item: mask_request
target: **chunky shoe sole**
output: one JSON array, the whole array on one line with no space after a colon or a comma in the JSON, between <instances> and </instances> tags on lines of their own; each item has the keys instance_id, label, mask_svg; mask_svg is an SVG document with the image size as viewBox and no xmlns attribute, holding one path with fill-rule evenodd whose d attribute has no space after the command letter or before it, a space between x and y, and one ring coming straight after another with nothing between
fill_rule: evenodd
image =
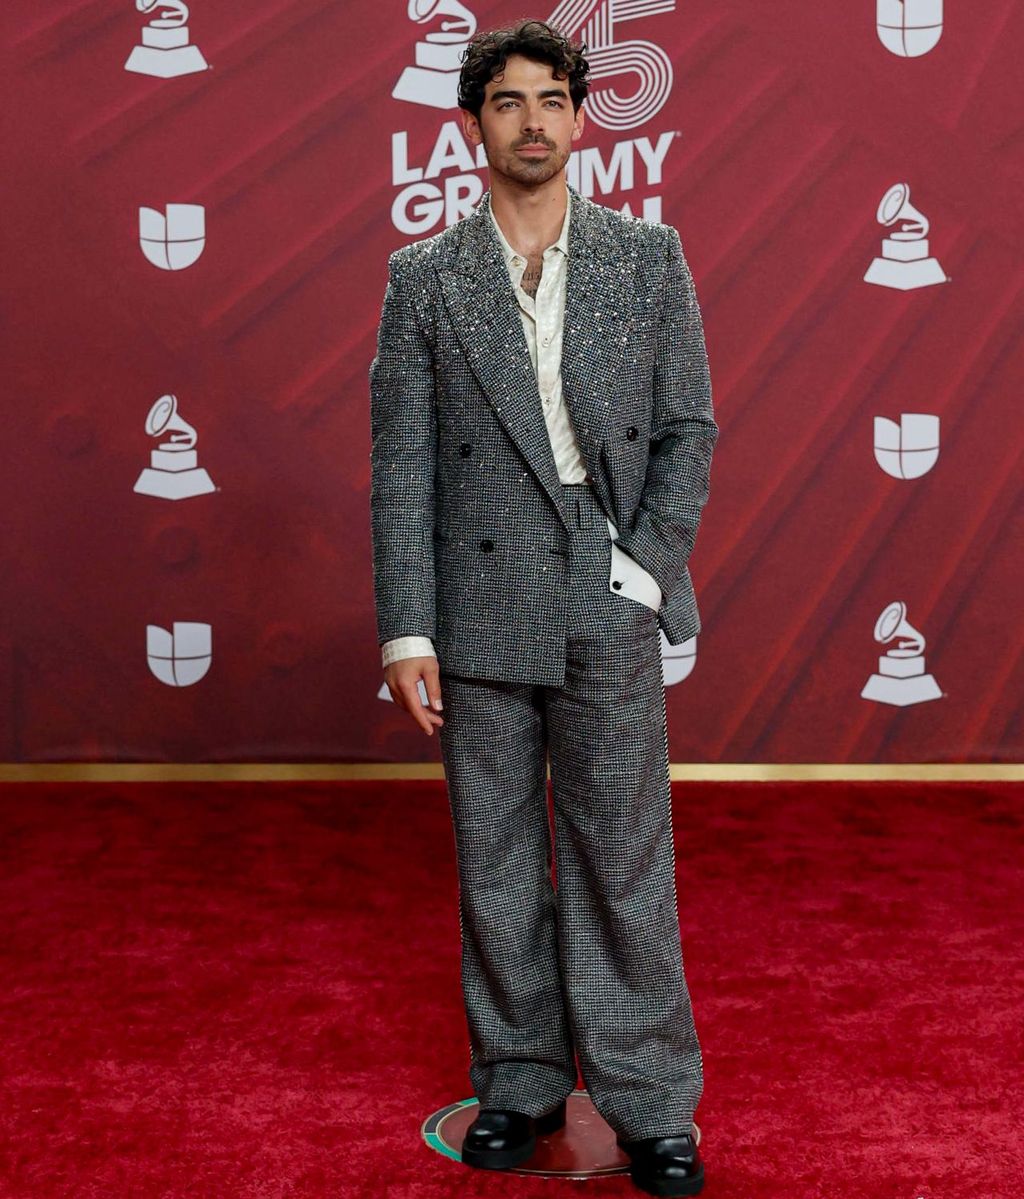
<instances>
[{"instance_id":1,"label":"chunky shoe sole","mask_svg":"<svg viewBox=\"0 0 1024 1199\"><path fill-rule=\"evenodd\" d=\"M661 1197L693 1196L700 1193L704 1184L704 1164L700 1161L696 1172L688 1178L657 1178L648 1176L643 1166L631 1161L630 1176L632 1183L647 1193ZM621 1136L616 1135L616 1144L629 1156L626 1146Z\"/></svg>"},{"instance_id":2,"label":"chunky shoe sole","mask_svg":"<svg viewBox=\"0 0 1024 1199\"><path fill-rule=\"evenodd\" d=\"M634 1185L647 1193L661 1197L693 1196L700 1193L704 1184L704 1168L702 1163L695 1174L688 1178L676 1179L661 1179L645 1177L642 1171L630 1167L630 1177Z\"/></svg>"},{"instance_id":3,"label":"chunky shoe sole","mask_svg":"<svg viewBox=\"0 0 1024 1199\"><path fill-rule=\"evenodd\" d=\"M536 1145L535 1135L530 1135L523 1143L513 1148L497 1150L476 1149L472 1147L464 1147L461 1156L463 1163L478 1168L496 1170L507 1169L525 1162L534 1152Z\"/></svg>"},{"instance_id":4,"label":"chunky shoe sole","mask_svg":"<svg viewBox=\"0 0 1024 1199\"><path fill-rule=\"evenodd\" d=\"M531 1157L536 1147L536 1135L531 1133L520 1145L501 1150L492 1150L463 1146L461 1156L463 1163L479 1168L498 1170L507 1169L523 1163ZM543 1135L557 1131L564 1126L566 1118L566 1106L564 1101L551 1112L534 1120L535 1133Z\"/></svg>"}]
</instances>

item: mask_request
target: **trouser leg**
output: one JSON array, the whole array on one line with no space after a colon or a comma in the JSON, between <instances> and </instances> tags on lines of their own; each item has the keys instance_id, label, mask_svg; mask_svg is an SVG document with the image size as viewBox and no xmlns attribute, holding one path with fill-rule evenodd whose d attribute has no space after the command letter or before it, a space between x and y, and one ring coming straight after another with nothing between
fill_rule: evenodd
<instances>
[{"instance_id":1,"label":"trouser leg","mask_svg":"<svg viewBox=\"0 0 1024 1199\"><path fill-rule=\"evenodd\" d=\"M461 976L471 1049L470 1080L481 1106L512 1109L536 1116L548 1111L575 1089L577 1071L561 987L546 789L546 732L536 687L441 674L445 718L439 734L456 845L462 949Z\"/></svg>"},{"instance_id":2,"label":"trouser leg","mask_svg":"<svg viewBox=\"0 0 1024 1199\"><path fill-rule=\"evenodd\" d=\"M688 1133L703 1086L702 1060L683 968L677 906L664 688L656 613L608 589L610 550L606 527L595 524L592 534L574 541L566 681L563 688L545 688L554 804L558 915L563 972L573 1036L585 1083L598 1112L625 1138Z\"/></svg>"}]
</instances>

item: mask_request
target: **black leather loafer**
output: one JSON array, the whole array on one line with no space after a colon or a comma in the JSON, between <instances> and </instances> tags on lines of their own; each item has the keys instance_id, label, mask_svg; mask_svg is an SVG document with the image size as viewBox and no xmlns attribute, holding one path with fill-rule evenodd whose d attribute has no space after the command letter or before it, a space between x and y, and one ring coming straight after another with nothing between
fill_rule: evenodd
<instances>
[{"instance_id":1,"label":"black leather loafer","mask_svg":"<svg viewBox=\"0 0 1024 1199\"><path fill-rule=\"evenodd\" d=\"M567 1104L563 1101L549 1113L535 1118L512 1110L483 1108L467 1129L461 1152L462 1162L475 1167L487 1169L507 1169L525 1162L534 1152L537 1134L542 1135L556 1131L565 1125Z\"/></svg>"},{"instance_id":2,"label":"black leather loafer","mask_svg":"<svg viewBox=\"0 0 1024 1199\"><path fill-rule=\"evenodd\" d=\"M630 1176L633 1183L643 1191L656 1196L691 1196L699 1194L703 1187L704 1170L693 1135L687 1134L682 1136L656 1137L630 1141L616 1138L618 1144L631 1158Z\"/></svg>"}]
</instances>

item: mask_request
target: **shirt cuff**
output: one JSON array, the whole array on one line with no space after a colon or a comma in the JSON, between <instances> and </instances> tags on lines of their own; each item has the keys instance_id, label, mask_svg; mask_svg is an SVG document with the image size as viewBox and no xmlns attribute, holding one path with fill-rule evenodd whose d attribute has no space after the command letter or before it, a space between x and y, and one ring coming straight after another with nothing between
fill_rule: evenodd
<instances>
[{"instance_id":1,"label":"shirt cuff","mask_svg":"<svg viewBox=\"0 0 1024 1199\"><path fill-rule=\"evenodd\" d=\"M657 581L643 566L615 541L618 531L611 519L606 517L611 543L611 577L609 581L609 589L642 603L657 612L661 607L663 600L663 594Z\"/></svg>"},{"instance_id":2,"label":"shirt cuff","mask_svg":"<svg viewBox=\"0 0 1024 1199\"><path fill-rule=\"evenodd\" d=\"M393 662L407 657L424 656L437 657L431 639L420 636L403 636L386 641L382 647L382 668Z\"/></svg>"}]
</instances>

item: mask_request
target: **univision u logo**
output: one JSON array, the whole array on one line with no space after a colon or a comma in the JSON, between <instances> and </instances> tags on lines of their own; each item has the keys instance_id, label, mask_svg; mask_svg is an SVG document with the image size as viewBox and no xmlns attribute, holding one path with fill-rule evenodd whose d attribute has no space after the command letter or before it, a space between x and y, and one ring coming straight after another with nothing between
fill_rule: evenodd
<instances>
[{"instance_id":1,"label":"univision u logo","mask_svg":"<svg viewBox=\"0 0 1024 1199\"><path fill-rule=\"evenodd\" d=\"M892 53L901 57L919 57L929 52L940 40L943 28L943 0L876 0L876 28L880 41Z\"/></svg>"}]
</instances>

